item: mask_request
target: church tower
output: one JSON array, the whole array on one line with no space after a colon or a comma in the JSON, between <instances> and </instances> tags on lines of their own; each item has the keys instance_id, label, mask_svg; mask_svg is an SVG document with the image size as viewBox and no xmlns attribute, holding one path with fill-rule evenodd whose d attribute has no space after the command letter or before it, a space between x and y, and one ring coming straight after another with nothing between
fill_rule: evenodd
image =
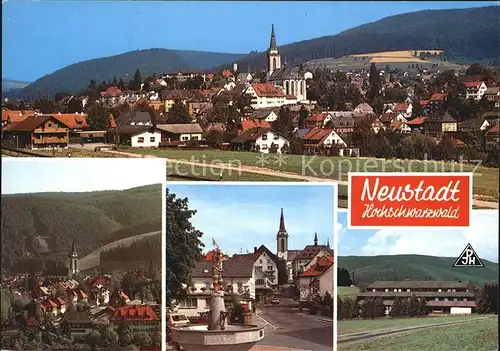
<instances>
[{"instance_id":1,"label":"church tower","mask_svg":"<svg viewBox=\"0 0 500 351\"><path fill-rule=\"evenodd\" d=\"M274 25L273 23L271 33L270 46L267 52L268 66L267 64L268 72L268 76L270 76L273 72L273 71L277 69L281 69L281 56L278 50L276 45L276 41L274 29Z\"/></svg>"},{"instance_id":2,"label":"church tower","mask_svg":"<svg viewBox=\"0 0 500 351\"><path fill-rule=\"evenodd\" d=\"M75 247L75 241L73 240L71 251L68 255L68 267L69 275L72 277L76 275L79 271L79 257Z\"/></svg>"},{"instance_id":3,"label":"church tower","mask_svg":"<svg viewBox=\"0 0 500 351\"><path fill-rule=\"evenodd\" d=\"M277 256L286 260L287 259L288 243L288 234L285 227L284 217L283 212L283 208L281 208L280 224L278 233L277 234Z\"/></svg>"}]
</instances>

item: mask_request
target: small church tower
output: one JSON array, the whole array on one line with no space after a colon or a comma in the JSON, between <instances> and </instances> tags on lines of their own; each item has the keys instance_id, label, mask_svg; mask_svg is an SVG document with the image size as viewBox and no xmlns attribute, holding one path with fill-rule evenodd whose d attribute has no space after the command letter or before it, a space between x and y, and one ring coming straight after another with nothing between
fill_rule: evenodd
<instances>
[{"instance_id":1,"label":"small church tower","mask_svg":"<svg viewBox=\"0 0 500 351\"><path fill-rule=\"evenodd\" d=\"M267 52L268 66L267 65L268 71L268 77L272 74L274 70L281 69L281 56L278 50L276 45L276 41L274 29L274 25L273 23L271 33L270 46Z\"/></svg>"},{"instance_id":2,"label":"small church tower","mask_svg":"<svg viewBox=\"0 0 500 351\"><path fill-rule=\"evenodd\" d=\"M317 246L318 245L318 241L317 232L315 232L314 241L314 246Z\"/></svg>"},{"instance_id":3,"label":"small church tower","mask_svg":"<svg viewBox=\"0 0 500 351\"><path fill-rule=\"evenodd\" d=\"M75 247L75 240L73 240L71 251L68 256L68 265L69 275L72 277L76 275L79 271L79 257Z\"/></svg>"},{"instance_id":4,"label":"small church tower","mask_svg":"<svg viewBox=\"0 0 500 351\"><path fill-rule=\"evenodd\" d=\"M283 207L281 210L280 223L279 230L277 234L277 256L286 260L287 259L288 245L288 236L289 236L286 230L285 225L283 211Z\"/></svg>"}]
</instances>

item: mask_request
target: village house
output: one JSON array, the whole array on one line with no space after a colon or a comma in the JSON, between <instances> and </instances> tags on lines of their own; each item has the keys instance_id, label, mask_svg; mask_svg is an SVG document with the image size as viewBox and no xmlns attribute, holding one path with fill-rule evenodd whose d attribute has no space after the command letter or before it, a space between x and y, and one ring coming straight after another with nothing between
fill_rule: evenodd
<instances>
[{"instance_id":1,"label":"village house","mask_svg":"<svg viewBox=\"0 0 500 351\"><path fill-rule=\"evenodd\" d=\"M174 78L180 82L183 82L188 80L189 79L193 79L196 77L201 77L204 83L208 79L207 74L202 74L198 72L184 72L178 71L180 72L172 72L168 73L163 76L162 75L162 79L170 79ZM213 79L213 74L212 77Z\"/></svg>"},{"instance_id":2,"label":"village house","mask_svg":"<svg viewBox=\"0 0 500 351\"><path fill-rule=\"evenodd\" d=\"M336 132L340 134L349 133L353 132L355 128L355 124L354 113L349 111L333 111L328 113L328 117L325 120L325 128L333 128Z\"/></svg>"},{"instance_id":3,"label":"village house","mask_svg":"<svg viewBox=\"0 0 500 351\"><path fill-rule=\"evenodd\" d=\"M296 254L293 260L293 269L295 278L305 271L305 267L318 255L329 255L334 254L329 244L329 239L326 245L322 245L318 244L318 237L316 232L314 238L314 244L305 246L303 250Z\"/></svg>"},{"instance_id":4,"label":"village house","mask_svg":"<svg viewBox=\"0 0 500 351\"><path fill-rule=\"evenodd\" d=\"M161 139L162 143L182 142L184 143L190 141L199 141L203 140L203 130L199 124L195 123L190 123L188 124L161 124L157 125L157 129L161 132Z\"/></svg>"},{"instance_id":5,"label":"village house","mask_svg":"<svg viewBox=\"0 0 500 351\"><path fill-rule=\"evenodd\" d=\"M283 148L289 146L291 141L286 137L271 128L264 128L258 127L245 130L238 136L231 141L232 148L236 151L254 151L262 153L277 153L279 154L283 152Z\"/></svg>"},{"instance_id":6,"label":"village house","mask_svg":"<svg viewBox=\"0 0 500 351\"><path fill-rule=\"evenodd\" d=\"M484 98L485 97L487 101L492 102L496 104L500 101L500 87L496 86L492 87L488 87L484 94ZM496 108L500 107L495 105Z\"/></svg>"},{"instance_id":7,"label":"village house","mask_svg":"<svg viewBox=\"0 0 500 351\"><path fill-rule=\"evenodd\" d=\"M314 128L309 130L307 134L306 134L301 138L303 142L303 146L305 154L314 154L324 149L329 149L335 146L340 150L348 146L341 137L337 133L334 129L322 129Z\"/></svg>"},{"instance_id":8,"label":"village house","mask_svg":"<svg viewBox=\"0 0 500 351\"><path fill-rule=\"evenodd\" d=\"M332 119L331 115L327 112L321 112L323 113L318 113L312 114L307 117L305 121L305 127L309 129L316 128L324 128L328 122L330 122Z\"/></svg>"},{"instance_id":9,"label":"village house","mask_svg":"<svg viewBox=\"0 0 500 351\"><path fill-rule=\"evenodd\" d=\"M105 104L109 106L112 106L119 103L123 102L123 99L121 99L122 92L119 88L115 86L110 86L112 87L108 87L105 91L100 92L100 101Z\"/></svg>"},{"instance_id":10,"label":"village house","mask_svg":"<svg viewBox=\"0 0 500 351\"><path fill-rule=\"evenodd\" d=\"M476 301L474 287L470 281L418 281L404 280L402 281L376 281L367 286L364 292L357 295L357 301L362 304L366 300L372 298L382 298L383 302L386 307L386 314L388 314L393 303L396 297L406 298L415 295L416 297L425 299L429 313L450 314L470 314L474 312L476 307Z\"/></svg>"},{"instance_id":11,"label":"village house","mask_svg":"<svg viewBox=\"0 0 500 351\"><path fill-rule=\"evenodd\" d=\"M373 114L367 114L365 115L358 115L354 117L356 127L359 128L368 128L372 130L373 132L377 133L382 129L386 129L380 118Z\"/></svg>"},{"instance_id":12,"label":"village house","mask_svg":"<svg viewBox=\"0 0 500 351\"><path fill-rule=\"evenodd\" d=\"M30 116L37 114L37 111L33 110L14 110L2 109L2 128L10 124L14 124L23 120Z\"/></svg>"},{"instance_id":13,"label":"village house","mask_svg":"<svg viewBox=\"0 0 500 351\"><path fill-rule=\"evenodd\" d=\"M361 103L355 107L354 112L355 115L369 115L374 114L373 108L369 105L366 103Z\"/></svg>"},{"instance_id":14,"label":"village house","mask_svg":"<svg viewBox=\"0 0 500 351\"><path fill-rule=\"evenodd\" d=\"M259 120L269 122L273 122L275 121L279 118L275 109L271 108L272 109L260 109L252 111L250 115L244 118L244 119L255 120Z\"/></svg>"},{"instance_id":15,"label":"village house","mask_svg":"<svg viewBox=\"0 0 500 351\"><path fill-rule=\"evenodd\" d=\"M485 143L485 149L488 150L498 147L499 143L499 126L498 122L493 125L486 131L484 135Z\"/></svg>"},{"instance_id":16,"label":"village house","mask_svg":"<svg viewBox=\"0 0 500 351\"><path fill-rule=\"evenodd\" d=\"M466 90L466 99L473 99L477 101L481 100L487 89L485 82L481 81L474 81L472 82L464 82L464 83Z\"/></svg>"},{"instance_id":17,"label":"village house","mask_svg":"<svg viewBox=\"0 0 500 351\"><path fill-rule=\"evenodd\" d=\"M238 134L239 135L244 132L250 129L257 128L265 128L269 129L271 128L271 124L265 120L261 120L257 119L253 120L247 119L249 120L242 120L239 124L237 128Z\"/></svg>"},{"instance_id":18,"label":"village house","mask_svg":"<svg viewBox=\"0 0 500 351\"><path fill-rule=\"evenodd\" d=\"M417 132L415 131L422 132L424 131L424 124L425 120L429 117L420 116L418 117L413 118L415 119L410 120L406 123L412 132Z\"/></svg>"},{"instance_id":19,"label":"village house","mask_svg":"<svg viewBox=\"0 0 500 351\"><path fill-rule=\"evenodd\" d=\"M152 306L147 304L145 305L129 305L117 307L109 307L107 308L109 322L113 324L117 329L121 323L125 323L133 333L138 333L142 332L151 333L155 332L160 326L161 320L154 310Z\"/></svg>"},{"instance_id":20,"label":"village house","mask_svg":"<svg viewBox=\"0 0 500 351\"><path fill-rule=\"evenodd\" d=\"M329 255L322 255L316 258L313 263L310 264L303 273L299 274L297 280L300 293L300 301L309 301L316 295L324 296L327 291L332 297L334 293L334 259L333 254Z\"/></svg>"},{"instance_id":21,"label":"village house","mask_svg":"<svg viewBox=\"0 0 500 351\"><path fill-rule=\"evenodd\" d=\"M148 112L144 112L133 110L122 113L116 120L116 128L111 127L108 129L106 137L109 143L128 145L132 147L158 147L161 140L161 133L158 129L154 127L150 116Z\"/></svg>"},{"instance_id":22,"label":"village house","mask_svg":"<svg viewBox=\"0 0 500 351\"><path fill-rule=\"evenodd\" d=\"M452 132L457 132L458 128L458 124L457 120L452 117L448 112L443 113L436 113L425 119L424 126L424 131L426 135L438 137L443 133Z\"/></svg>"},{"instance_id":23,"label":"village house","mask_svg":"<svg viewBox=\"0 0 500 351\"><path fill-rule=\"evenodd\" d=\"M2 136L4 140L8 140L14 146L18 148L42 149L45 148L66 148L69 143L69 127L55 117L57 116L47 115L40 116L36 115L32 115L19 122L13 124L9 124L2 129Z\"/></svg>"},{"instance_id":24,"label":"village house","mask_svg":"<svg viewBox=\"0 0 500 351\"><path fill-rule=\"evenodd\" d=\"M161 93L161 100L164 102L165 112L169 112L171 108L177 100L181 102L187 107L187 103L191 98L193 94L190 90L186 90L174 89L172 90L162 90Z\"/></svg>"},{"instance_id":25,"label":"village house","mask_svg":"<svg viewBox=\"0 0 500 351\"><path fill-rule=\"evenodd\" d=\"M223 262L222 275L224 283L224 289L229 297L230 294L235 294L241 297L242 301L250 307L252 302L256 296L256 280L265 278L266 274L254 265L253 261L247 259L234 257L226 258ZM189 317L197 317L204 312L208 312L209 308L209 301L213 287L212 274L213 263L209 255L202 260L197 262L191 273L191 282L185 298L175 301L178 312L184 314Z\"/></svg>"},{"instance_id":26,"label":"village house","mask_svg":"<svg viewBox=\"0 0 500 351\"><path fill-rule=\"evenodd\" d=\"M270 83L253 83L246 89L245 93L251 95L251 108L258 109L274 107L279 107L288 104L288 102L294 100L288 100L286 94L279 88Z\"/></svg>"},{"instance_id":27,"label":"village house","mask_svg":"<svg viewBox=\"0 0 500 351\"><path fill-rule=\"evenodd\" d=\"M491 124L488 120L480 118L473 118L461 122L458 124L458 128L460 132L477 132L486 130Z\"/></svg>"},{"instance_id":28,"label":"village house","mask_svg":"<svg viewBox=\"0 0 500 351\"><path fill-rule=\"evenodd\" d=\"M76 340L82 341L86 339L87 335L93 330L93 324L87 312L73 311L68 311L64 316L62 322L63 328L67 328L69 331L71 336Z\"/></svg>"},{"instance_id":29,"label":"village house","mask_svg":"<svg viewBox=\"0 0 500 351\"><path fill-rule=\"evenodd\" d=\"M42 310L46 313L51 313L55 316L63 315L66 311L67 303L62 299L58 297L54 298L48 298L42 301L41 304Z\"/></svg>"},{"instance_id":30,"label":"village house","mask_svg":"<svg viewBox=\"0 0 500 351\"><path fill-rule=\"evenodd\" d=\"M421 101L421 104L423 108L423 114L426 116L439 112L442 108L445 102L447 101L448 95L447 93L434 93L430 98L429 100L425 100ZM422 103L425 102L424 104Z\"/></svg>"}]
</instances>

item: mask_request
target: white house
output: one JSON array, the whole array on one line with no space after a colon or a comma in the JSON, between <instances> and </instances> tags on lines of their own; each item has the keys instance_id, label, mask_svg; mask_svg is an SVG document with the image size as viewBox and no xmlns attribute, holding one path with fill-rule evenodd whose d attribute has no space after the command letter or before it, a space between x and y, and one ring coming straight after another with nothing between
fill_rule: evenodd
<instances>
[{"instance_id":1,"label":"white house","mask_svg":"<svg viewBox=\"0 0 500 351\"><path fill-rule=\"evenodd\" d=\"M270 83L255 83L250 85L246 88L245 93L251 95L251 108L258 109L274 107L279 107L291 103L292 100L288 99L285 93L279 88ZM292 103L296 103L296 99L295 101Z\"/></svg>"},{"instance_id":2,"label":"white house","mask_svg":"<svg viewBox=\"0 0 500 351\"><path fill-rule=\"evenodd\" d=\"M333 255L329 255L327 256L322 256L316 259L316 262L305 271L298 276L298 283L300 294L300 300L305 301L311 300L317 294L323 296L327 291L332 297L334 293L334 272Z\"/></svg>"},{"instance_id":3,"label":"white house","mask_svg":"<svg viewBox=\"0 0 500 351\"><path fill-rule=\"evenodd\" d=\"M198 141L202 140L203 130L199 124L195 123L188 123L186 124L158 124L157 127L162 133L162 139L165 141Z\"/></svg>"},{"instance_id":4,"label":"white house","mask_svg":"<svg viewBox=\"0 0 500 351\"><path fill-rule=\"evenodd\" d=\"M471 98L477 101L481 100L487 89L485 82L481 81L476 81L472 82L464 82L464 83L466 90L466 99L470 99Z\"/></svg>"},{"instance_id":5,"label":"white house","mask_svg":"<svg viewBox=\"0 0 500 351\"><path fill-rule=\"evenodd\" d=\"M272 147L277 147L277 153L281 153L282 149L285 145L289 145L289 140L277 132L271 129L265 131L258 136L255 140L255 145L258 151L262 153L269 153Z\"/></svg>"},{"instance_id":6,"label":"white house","mask_svg":"<svg viewBox=\"0 0 500 351\"><path fill-rule=\"evenodd\" d=\"M212 275L212 252L209 252L203 260L197 262L191 273L191 281L190 285L187 289L187 295L185 299L179 300L174 302L179 312L188 316L199 316L200 312L208 312L210 295L213 288ZM224 290L228 293L232 293L241 296L243 300L251 307L251 301L256 297L256 279L263 275L251 260L235 257L231 257L223 261L222 275Z\"/></svg>"},{"instance_id":7,"label":"white house","mask_svg":"<svg viewBox=\"0 0 500 351\"><path fill-rule=\"evenodd\" d=\"M161 140L161 132L156 129L148 128L148 129L137 132L131 135L130 139L132 147L158 147Z\"/></svg>"}]
</instances>

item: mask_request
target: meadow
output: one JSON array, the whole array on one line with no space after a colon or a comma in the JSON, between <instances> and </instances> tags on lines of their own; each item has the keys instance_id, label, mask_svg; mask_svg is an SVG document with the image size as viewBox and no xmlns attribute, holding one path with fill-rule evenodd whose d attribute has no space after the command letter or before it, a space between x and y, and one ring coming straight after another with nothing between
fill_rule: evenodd
<instances>
[{"instance_id":1,"label":"meadow","mask_svg":"<svg viewBox=\"0 0 500 351\"><path fill-rule=\"evenodd\" d=\"M342 344L338 344L338 350L344 351L365 350L397 350L414 351L426 350L431 351L452 350L456 351L465 350L485 351L494 350L498 350L498 319L495 317L484 320L472 320L461 324L438 327L432 327L424 329L385 336L362 341ZM404 320L394 320L390 327L399 327L410 326ZM444 317L445 321L453 319L466 319L466 317ZM430 323L437 322L438 317L426 318ZM421 319L412 319L411 321L423 323ZM376 321L372 321L373 324L381 325ZM339 322L339 328L341 328L343 322Z\"/></svg>"}]
</instances>

